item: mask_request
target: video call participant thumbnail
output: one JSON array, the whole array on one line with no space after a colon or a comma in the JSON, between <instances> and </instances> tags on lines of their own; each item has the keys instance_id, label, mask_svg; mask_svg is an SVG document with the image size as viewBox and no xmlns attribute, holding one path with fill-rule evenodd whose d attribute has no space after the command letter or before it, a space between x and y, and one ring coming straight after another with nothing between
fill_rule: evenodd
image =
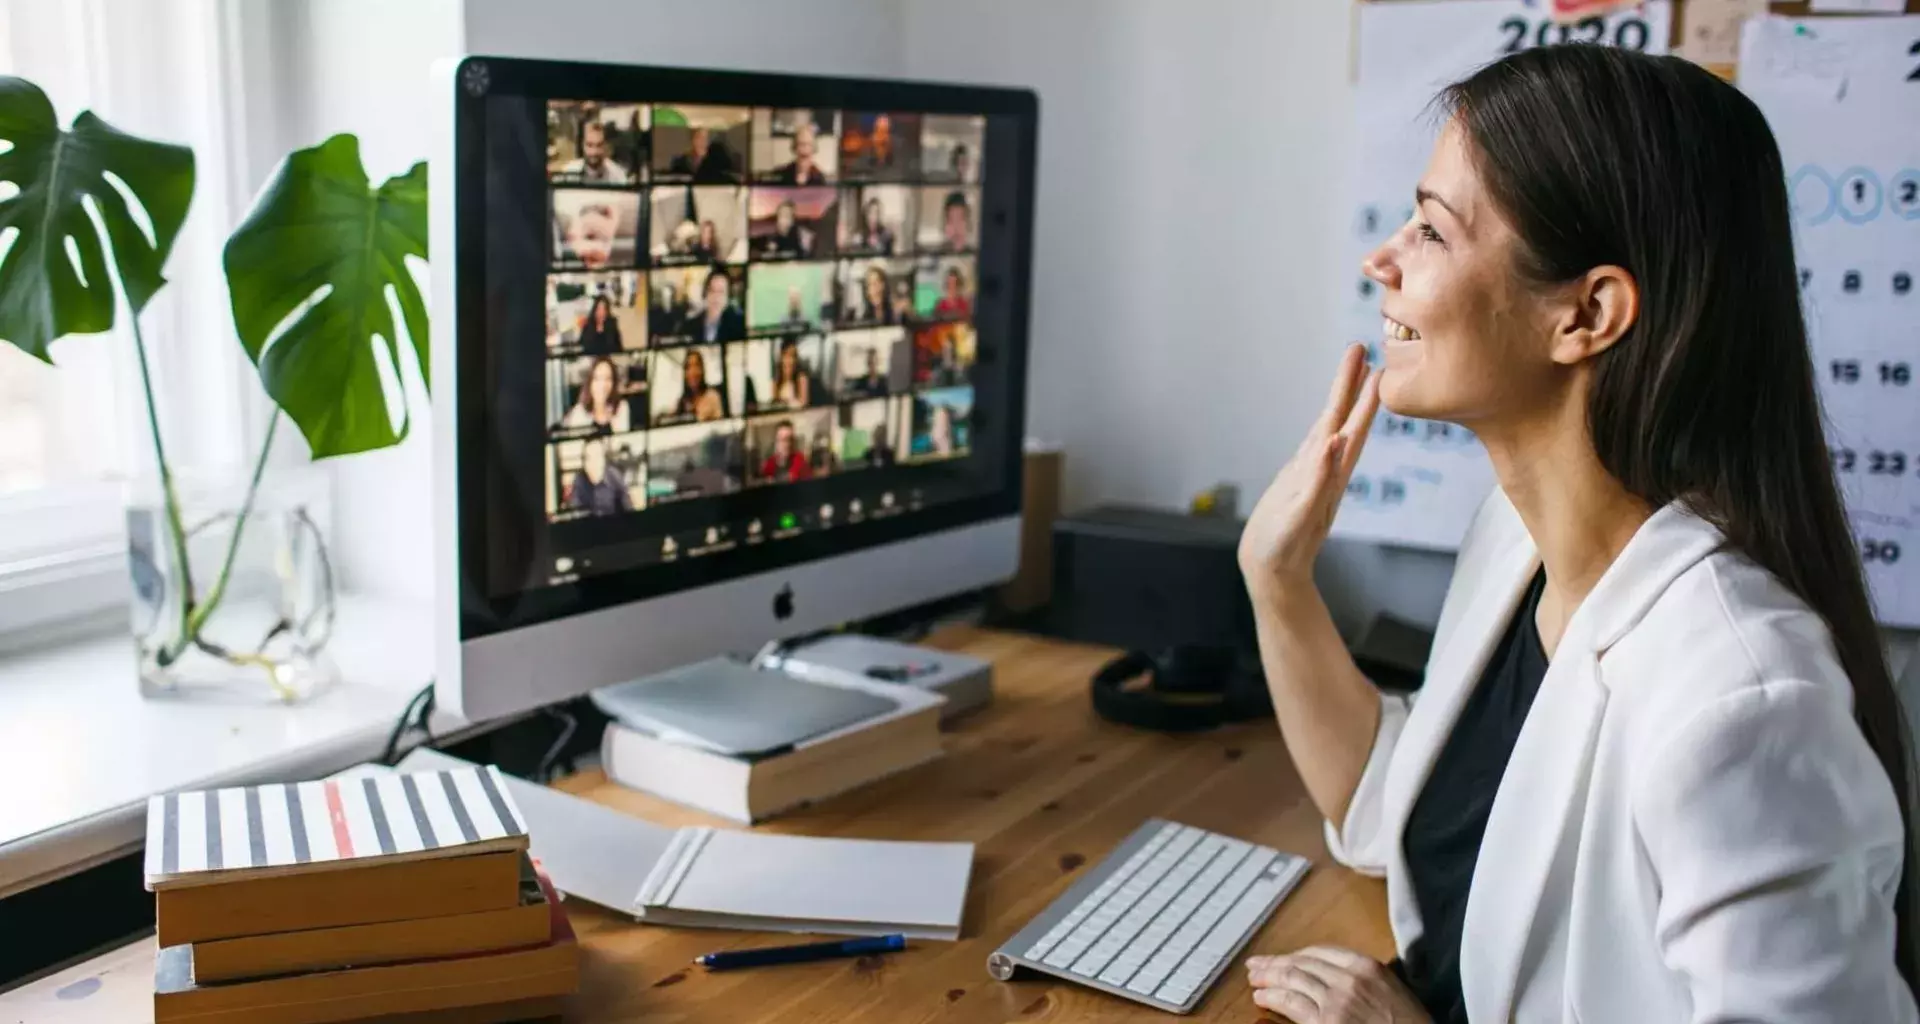
<instances>
[{"instance_id":1,"label":"video call participant thumbnail","mask_svg":"<svg viewBox=\"0 0 1920 1024\"><path fill-rule=\"evenodd\" d=\"M751 108L685 105L656 105L653 111L652 136L655 181L690 181L696 184L720 184L741 183L744 178Z\"/></svg>"},{"instance_id":2,"label":"video call participant thumbnail","mask_svg":"<svg viewBox=\"0 0 1920 1024\"><path fill-rule=\"evenodd\" d=\"M727 362L725 378L727 383L729 408L739 414L748 416L772 410L774 340L758 339L727 346L725 356Z\"/></svg>"},{"instance_id":3,"label":"video call participant thumbnail","mask_svg":"<svg viewBox=\"0 0 1920 1024\"><path fill-rule=\"evenodd\" d=\"M802 333L821 330L831 325L834 319L831 275L835 266L830 263L787 263L772 265L755 265L750 271L747 308L747 330L754 335Z\"/></svg>"},{"instance_id":4,"label":"video call participant thumbnail","mask_svg":"<svg viewBox=\"0 0 1920 1024\"><path fill-rule=\"evenodd\" d=\"M749 236L752 258L756 260L787 260L831 257L835 247L839 191L831 188L790 188L756 187L749 201Z\"/></svg>"},{"instance_id":5,"label":"video call participant thumbnail","mask_svg":"<svg viewBox=\"0 0 1920 1024\"><path fill-rule=\"evenodd\" d=\"M744 187L668 185L655 187L650 194L649 253L655 266L665 266L692 263L739 263L747 261L747 191Z\"/></svg>"},{"instance_id":6,"label":"video call participant thumbnail","mask_svg":"<svg viewBox=\"0 0 1920 1024\"><path fill-rule=\"evenodd\" d=\"M548 403L551 428L555 433L576 436L583 433L623 433L643 424L647 379L645 354L618 354L609 356L586 356L575 359L554 359L548 361ZM632 408L637 402L643 407L639 412Z\"/></svg>"},{"instance_id":7,"label":"video call participant thumbnail","mask_svg":"<svg viewBox=\"0 0 1920 1024\"><path fill-rule=\"evenodd\" d=\"M632 182L632 174L626 167L610 158L611 142L606 125L592 120L581 127L580 143L581 157L567 163L562 174L569 180L586 183L624 185Z\"/></svg>"},{"instance_id":8,"label":"video call participant thumbnail","mask_svg":"<svg viewBox=\"0 0 1920 1024\"><path fill-rule=\"evenodd\" d=\"M642 272L604 272L600 273L558 273L549 275L547 293L547 345L552 352L577 351L589 355L608 355L647 347L647 293Z\"/></svg>"},{"instance_id":9,"label":"video call participant thumbnail","mask_svg":"<svg viewBox=\"0 0 1920 1024\"><path fill-rule=\"evenodd\" d=\"M842 326L889 326L906 324L913 319L914 265L911 259L866 259L842 261L839 265L839 278L836 303Z\"/></svg>"},{"instance_id":10,"label":"video call participant thumbnail","mask_svg":"<svg viewBox=\"0 0 1920 1024\"><path fill-rule=\"evenodd\" d=\"M843 189L839 214L838 249L839 255L896 256L911 253L916 223L913 214L914 188L904 185L867 185Z\"/></svg>"},{"instance_id":11,"label":"video call participant thumbnail","mask_svg":"<svg viewBox=\"0 0 1920 1024\"><path fill-rule=\"evenodd\" d=\"M715 422L726 418L730 415L726 398L722 347L717 345L699 345L690 347L656 350L652 357L650 380L652 424L662 426L694 422Z\"/></svg>"},{"instance_id":12,"label":"video call participant thumbnail","mask_svg":"<svg viewBox=\"0 0 1920 1024\"><path fill-rule=\"evenodd\" d=\"M974 396L972 387L954 387L923 392L913 397L911 456L914 461L929 461L965 454L970 446L970 421Z\"/></svg>"},{"instance_id":13,"label":"video call participant thumbnail","mask_svg":"<svg viewBox=\"0 0 1920 1024\"><path fill-rule=\"evenodd\" d=\"M862 469L883 468L896 464L909 446L910 397L867 400L840 406L836 411L836 422L833 445L840 472Z\"/></svg>"},{"instance_id":14,"label":"video call participant thumbnail","mask_svg":"<svg viewBox=\"0 0 1920 1024\"><path fill-rule=\"evenodd\" d=\"M905 394L911 386L912 359L906 331L898 326L863 330L843 330L833 336L831 358L833 392L841 400L866 399Z\"/></svg>"},{"instance_id":15,"label":"video call participant thumbnail","mask_svg":"<svg viewBox=\"0 0 1920 1024\"><path fill-rule=\"evenodd\" d=\"M638 260L639 197L636 193L602 189L558 189L553 190L551 228L554 266L559 269L607 270L633 268Z\"/></svg>"},{"instance_id":16,"label":"video call participant thumbnail","mask_svg":"<svg viewBox=\"0 0 1920 1024\"><path fill-rule=\"evenodd\" d=\"M739 273L727 267L715 266L708 269L698 294L698 304L692 308L678 333L697 342L721 342L741 340L745 337L745 319L739 305Z\"/></svg>"},{"instance_id":17,"label":"video call participant thumbnail","mask_svg":"<svg viewBox=\"0 0 1920 1024\"><path fill-rule=\"evenodd\" d=\"M644 509L646 492L645 435L636 433L559 442L551 447L561 486L558 496L550 495L549 518L556 521L583 515L602 516Z\"/></svg>"},{"instance_id":18,"label":"video call participant thumbnail","mask_svg":"<svg viewBox=\"0 0 1920 1024\"><path fill-rule=\"evenodd\" d=\"M777 109L756 108L753 113L752 155L755 181L770 184L805 186L825 184L835 179L839 153L836 130L838 114L830 110Z\"/></svg>"},{"instance_id":19,"label":"video call participant thumbnail","mask_svg":"<svg viewBox=\"0 0 1920 1024\"><path fill-rule=\"evenodd\" d=\"M798 482L828 475L833 471L832 434L833 410L823 409L814 411L778 414L748 421L745 443L747 482L750 486Z\"/></svg>"},{"instance_id":20,"label":"video call participant thumbnail","mask_svg":"<svg viewBox=\"0 0 1920 1024\"><path fill-rule=\"evenodd\" d=\"M923 122L921 181L960 184L977 184L979 180L980 158L984 142L985 118L969 115L926 115Z\"/></svg>"},{"instance_id":21,"label":"video call participant thumbnail","mask_svg":"<svg viewBox=\"0 0 1920 1024\"><path fill-rule=\"evenodd\" d=\"M971 370L976 361L976 336L971 325L963 322L946 322L924 325L914 331L915 361L914 379L917 386L952 387L969 383Z\"/></svg>"},{"instance_id":22,"label":"video call participant thumbnail","mask_svg":"<svg viewBox=\"0 0 1920 1024\"><path fill-rule=\"evenodd\" d=\"M788 337L780 340L774 348L772 378L771 401L783 409L802 409L820 403L825 397L823 388L817 384L823 340L817 335L805 338Z\"/></svg>"},{"instance_id":23,"label":"video call participant thumbnail","mask_svg":"<svg viewBox=\"0 0 1920 1024\"><path fill-rule=\"evenodd\" d=\"M597 101L562 101L548 103L548 172L552 181L626 186L640 181L645 170L646 136L650 119L650 108L637 104L604 105Z\"/></svg>"},{"instance_id":24,"label":"video call participant thumbnail","mask_svg":"<svg viewBox=\"0 0 1920 1024\"><path fill-rule=\"evenodd\" d=\"M977 248L979 190L975 188L951 188L936 186L921 189L918 201L919 223L916 244L920 252L971 252Z\"/></svg>"},{"instance_id":25,"label":"video call participant thumbnail","mask_svg":"<svg viewBox=\"0 0 1920 1024\"><path fill-rule=\"evenodd\" d=\"M800 409L830 401L829 390L824 383L822 361L827 342L819 334L773 339L759 339L727 347L727 376L730 407L735 413L753 414Z\"/></svg>"},{"instance_id":26,"label":"video call participant thumbnail","mask_svg":"<svg viewBox=\"0 0 1920 1024\"><path fill-rule=\"evenodd\" d=\"M973 310L975 260L971 257L925 257L917 264L915 288L915 309L917 317L924 320L938 319L946 320L971 318Z\"/></svg>"},{"instance_id":27,"label":"video call participant thumbnail","mask_svg":"<svg viewBox=\"0 0 1920 1024\"><path fill-rule=\"evenodd\" d=\"M743 474L741 437L743 425L737 419L711 423L700 423L650 431L648 435L648 506L674 501L735 493L742 488Z\"/></svg>"},{"instance_id":28,"label":"video call participant thumbnail","mask_svg":"<svg viewBox=\"0 0 1920 1024\"><path fill-rule=\"evenodd\" d=\"M734 318L727 315L729 308L737 313L744 308L746 267L714 264L679 266L654 270L647 276L652 289L649 329L650 344L654 346L679 344L694 340L735 341ZM710 297L719 299L717 314L709 301ZM739 332L744 333L744 315L738 321ZM710 328L715 334L706 338ZM716 273L723 281L714 281Z\"/></svg>"},{"instance_id":29,"label":"video call participant thumbnail","mask_svg":"<svg viewBox=\"0 0 1920 1024\"><path fill-rule=\"evenodd\" d=\"M841 121L841 177L850 181L905 181L917 178L920 170L919 141L921 115L913 113L883 112L845 112Z\"/></svg>"}]
</instances>

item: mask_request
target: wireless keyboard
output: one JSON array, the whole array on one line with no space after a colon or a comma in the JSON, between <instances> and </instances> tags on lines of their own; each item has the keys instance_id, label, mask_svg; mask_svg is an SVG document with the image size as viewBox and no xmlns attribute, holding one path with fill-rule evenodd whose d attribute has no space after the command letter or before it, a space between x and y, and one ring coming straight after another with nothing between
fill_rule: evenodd
<instances>
[{"instance_id":1,"label":"wireless keyboard","mask_svg":"<svg viewBox=\"0 0 1920 1024\"><path fill-rule=\"evenodd\" d=\"M1151 818L988 958L988 971L994 979L1009 980L1020 967L1044 972L1175 1013L1190 1013L1220 974L1306 873L1310 862L1301 857L1174 822Z\"/></svg>"}]
</instances>

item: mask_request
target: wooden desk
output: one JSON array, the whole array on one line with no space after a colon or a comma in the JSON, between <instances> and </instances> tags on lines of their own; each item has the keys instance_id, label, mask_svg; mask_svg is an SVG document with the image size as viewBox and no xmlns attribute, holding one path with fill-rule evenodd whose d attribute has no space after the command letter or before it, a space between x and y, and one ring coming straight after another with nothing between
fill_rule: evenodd
<instances>
[{"instance_id":1,"label":"wooden desk","mask_svg":"<svg viewBox=\"0 0 1920 1024\"><path fill-rule=\"evenodd\" d=\"M996 665L996 700L989 709L956 723L943 760L761 826L769 831L851 837L973 841L978 847L961 942L915 942L904 954L709 975L687 966L695 955L718 949L792 940L786 936L648 927L577 901L569 909L584 949L583 982L566 1020L585 1022L780 1022L784 1024L902 1024L906 1022L1167 1021L1162 1012L1043 976L1000 984L985 973L986 956L1148 816L1160 815L1307 855L1317 865L1256 938L1249 951L1276 952L1316 943L1338 943L1381 957L1392 954L1383 884L1330 864L1319 822L1271 722L1256 722L1191 737L1151 734L1105 723L1088 706L1087 680L1111 652L1023 635L952 629L930 643L989 659ZM151 1021L151 938L0 996L0 1024ZM595 770L562 781L561 788L665 824L725 823L614 785ZM1192 1019L1246 1021L1259 1018L1238 967L1228 970Z\"/></svg>"}]
</instances>

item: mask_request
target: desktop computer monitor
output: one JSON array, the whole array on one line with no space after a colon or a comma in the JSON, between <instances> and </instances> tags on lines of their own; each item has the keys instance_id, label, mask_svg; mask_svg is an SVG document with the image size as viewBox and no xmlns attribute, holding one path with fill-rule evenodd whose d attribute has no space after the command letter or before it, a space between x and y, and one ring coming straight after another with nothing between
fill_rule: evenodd
<instances>
[{"instance_id":1,"label":"desktop computer monitor","mask_svg":"<svg viewBox=\"0 0 1920 1024\"><path fill-rule=\"evenodd\" d=\"M437 543L437 703L473 721L494 718L698 660L989 585L1016 570L1037 107L1030 91L885 81L471 57L438 68L444 115L430 164Z\"/></svg>"}]
</instances>

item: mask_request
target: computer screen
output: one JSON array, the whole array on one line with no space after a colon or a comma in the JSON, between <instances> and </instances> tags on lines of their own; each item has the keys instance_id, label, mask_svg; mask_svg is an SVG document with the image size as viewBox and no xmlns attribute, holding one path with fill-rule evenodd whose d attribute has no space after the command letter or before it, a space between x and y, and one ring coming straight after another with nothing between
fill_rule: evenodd
<instances>
[{"instance_id":1,"label":"computer screen","mask_svg":"<svg viewBox=\"0 0 1920 1024\"><path fill-rule=\"evenodd\" d=\"M1034 137L1030 94L913 84L493 60L483 96L470 94L457 109L461 550L464 636L478 635L904 539L1016 511L1023 411L1027 238Z\"/></svg>"}]
</instances>

